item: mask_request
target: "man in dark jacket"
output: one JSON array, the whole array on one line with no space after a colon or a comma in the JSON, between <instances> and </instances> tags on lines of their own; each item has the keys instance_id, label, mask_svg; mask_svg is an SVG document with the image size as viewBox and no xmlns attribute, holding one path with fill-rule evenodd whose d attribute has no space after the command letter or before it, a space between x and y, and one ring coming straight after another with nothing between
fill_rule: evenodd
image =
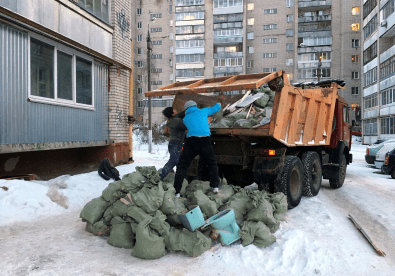
<instances>
[{"instance_id":1,"label":"man in dark jacket","mask_svg":"<svg viewBox=\"0 0 395 276\"><path fill-rule=\"evenodd\" d=\"M162 111L163 115L168 119L167 127L168 125L170 134L169 139L168 150L170 154L170 158L163 168L160 175L162 181L168 174L178 163L180 156L183 143L184 136L187 129L183 122L182 118L185 116L183 111L179 114L171 107L167 107Z\"/></svg>"},{"instance_id":2,"label":"man in dark jacket","mask_svg":"<svg viewBox=\"0 0 395 276\"><path fill-rule=\"evenodd\" d=\"M187 138L177 166L174 184L176 192L176 197L178 197L182 186L183 180L187 175L187 170L194 158L198 155L204 160L208 167L210 176L210 184L214 192L217 193L219 188L219 177L218 166L215 157L214 151L210 137L211 133L209 127L208 117L214 114L220 110L222 104L218 103L212 107L199 109L195 101L189 101L184 104L185 114L184 123L188 130Z\"/></svg>"}]
</instances>

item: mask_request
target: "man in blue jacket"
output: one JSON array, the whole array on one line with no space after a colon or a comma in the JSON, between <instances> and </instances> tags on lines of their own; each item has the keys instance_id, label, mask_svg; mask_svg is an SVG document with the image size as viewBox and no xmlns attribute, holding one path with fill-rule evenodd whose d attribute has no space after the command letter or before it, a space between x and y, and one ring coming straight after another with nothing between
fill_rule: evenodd
<instances>
[{"instance_id":1,"label":"man in blue jacket","mask_svg":"<svg viewBox=\"0 0 395 276\"><path fill-rule=\"evenodd\" d=\"M208 117L214 114L220 110L222 104L218 103L211 107L207 108L199 109L195 101L189 101L184 104L185 112L185 118L183 119L184 123L188 130L186 142L185 142L177 167L174 184L176 192L176 197L178 197L182 186L183 180L187 175L187 170L194 158L198 155L204 160L208 167L210 176L210 184L214 192L217 193L219 188L219 175L217 163L215 157L214 151L210 137L211 133L209 127Z\"/></svg>"}]
</instances>

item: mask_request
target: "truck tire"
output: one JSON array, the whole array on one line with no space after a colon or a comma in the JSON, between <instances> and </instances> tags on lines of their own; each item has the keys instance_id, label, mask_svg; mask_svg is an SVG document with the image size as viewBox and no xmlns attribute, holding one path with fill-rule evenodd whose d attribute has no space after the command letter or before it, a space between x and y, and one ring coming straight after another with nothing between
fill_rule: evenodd
<instances>
[{"instance_id":1,"label":"truck tire","mask_svg":"<svg viewBox=\"0 0 395 276\"><path fill-rule=\"evenodd\" d=\"M275 185L275 192L281 192L285 194L287 198L288 205L288 209L292 209L298 205L301 199L303 191L303 167L302 163L298 157L290 155L285 157L282 175L276 180Z\"/></svg>"},{"instance_id":2,"label":"truck tire","mask_svg":"<svg viewBox=\"0 0 395 276\"><path fill-rule=\"evenodd\" d=\"M335 178L330 178L329 181L331 187L336 189L342 187L343 184L345 179L347 166L347 162L346 158L344 154L341 154L339 162L339 169L337 175L336 174Z\"/></svg>"},{"instance_id":3,"label":"truck tire","mask_svg":"<svg viewBox=\"0 0 395 276\"><path fill-rule=\"evenodd\" d=\"M304 179L303 190L303 196L310 196L308 197L316 196L319 192L321 186L322 178L322 168L320 158L317 152L313 151L309 151L302 154L301 159L303 166Z\"/></svg>"}]
</instances>

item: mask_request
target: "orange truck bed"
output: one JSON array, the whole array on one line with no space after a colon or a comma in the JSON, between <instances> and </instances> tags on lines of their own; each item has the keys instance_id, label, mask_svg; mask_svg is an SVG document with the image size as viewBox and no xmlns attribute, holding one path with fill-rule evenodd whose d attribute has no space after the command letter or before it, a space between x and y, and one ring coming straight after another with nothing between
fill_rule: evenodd
<instances>
[{"instance_id":1,"label":"orange truck bed","mask_svg":"<svg viewBox=\"0 0 395 276\"><path fill-rule=\"evenodd\" d=\"M302 89L291 85L284 71L261 74L250 74L183 82L177 82L159 89L144 93L147 97L171 95L176 95L173 106L178 110L182 110L183 104L188 100L195 100L200 107L212 105L216 102L216 96L201 95L205 93L222 92L237 90L248 90L258 88L267 83L271 89L276 91L276 93L270 123L252 128L212 128L210 132L214 135L264 136L271 136L285 145L289 147L302 146L319 146L329 145L332 132L332 126L334 115L336 101L338 98L338 89L340 88L336 83L332 83L329 88ZM231 96L225 96L225 102L222 104L233 103L239 99L244 95L233 95Z\"/></svg>"}]
</instances>

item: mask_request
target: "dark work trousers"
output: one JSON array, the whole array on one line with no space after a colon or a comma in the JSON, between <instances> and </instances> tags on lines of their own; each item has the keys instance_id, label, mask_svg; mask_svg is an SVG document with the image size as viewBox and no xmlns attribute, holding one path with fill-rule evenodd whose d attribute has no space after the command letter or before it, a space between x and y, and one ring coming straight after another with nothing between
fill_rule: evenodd
<instances>
[{"instance_id":1,"label":"dark work trousers","mask_svg":"<svg viewBox=\"0 0 395 276\"><path fill-rule=\"evenodd\" d=\"M181 152L182 147L182 143L181 143L178 141L170 141L168 145L168 150L170 154L170 156L169 160L165 165L162 170L159 176L163 180L174 167L178 164Z\"/></svg>"},{"instance_id":2,"label":"dark work trousers","mask_svg":"<svg viewBox=\"0 0 395 276\"><path fill-rule=\"evenodd\" d=\"M182 186L183 181L187 174L187 170L194 158L198 155L204 160L208 167L210 176L210 184L212 188L219 187L219 175L217 163L215 159L214 149L213 148L210 137L188 137L182 151L177 167L174 184L175 189L176 193L180 193Z\"/></svg>"}]
</instances>

